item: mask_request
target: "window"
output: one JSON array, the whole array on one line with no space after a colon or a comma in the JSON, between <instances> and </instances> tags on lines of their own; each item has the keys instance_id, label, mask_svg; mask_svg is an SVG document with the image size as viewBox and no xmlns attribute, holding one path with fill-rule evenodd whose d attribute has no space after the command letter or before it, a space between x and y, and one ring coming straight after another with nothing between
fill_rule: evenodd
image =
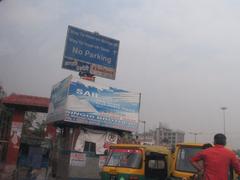
<instances>
[{"instance_id":1,"label":"window","mask_svg":"<svg viewBox=\"0 0 240 180\"><path fill-rule=\"evenodd\" d=\"M163 180L161 179L166 179L167 175L167 164L165 155L159 153L151 152L147 152L146 154L146 158L145 162L146 162L145 168L145 172L146 176L150 179L158 179Z\"/></svg>"},{"instance_id":2,"label":"window","mask_svg":"<svg viewBox=\"0 0 240 180\"><path fill-rule=\"evenodd\" d=\"M106 162L106 165L109 166L121 167L136 168L140 168L141 166L142 156L142 152L141 150L129 149L112 149L110 152L109 156Z\"/></svg>"},{"instance_id":3,"label":"window","mask_svg":"<svg viewBox=\"0 0 240 180\"><path fill-rule=\"evenodd\" d=\"M91 142L85 141L84 150L84 152L90 152L95 153L96 151L96 144Z\"/></svg>"},{"instance_id":4,"label":"window","mask_svg":"<svg viewBox=\"0 0 240 180\"><path fill-rule=\"evenodd\" d=\"M149 168L154 169L164 169L165 167L165 161L163 160L149 160L148 165Z\"/></svg>"},{"instance_id":5,"label":"window","mask_svg":"<svg viewBox=\"0 0 240 180\"><path fill-rule=\"evenodd\" d=\"M195 154L201 150L203 149L199 147L182 147L178 153L177 158L176 169L180 171L195 172L196 172L196 169L191 165L190 160Z\"/></svg>"}]
</instances>

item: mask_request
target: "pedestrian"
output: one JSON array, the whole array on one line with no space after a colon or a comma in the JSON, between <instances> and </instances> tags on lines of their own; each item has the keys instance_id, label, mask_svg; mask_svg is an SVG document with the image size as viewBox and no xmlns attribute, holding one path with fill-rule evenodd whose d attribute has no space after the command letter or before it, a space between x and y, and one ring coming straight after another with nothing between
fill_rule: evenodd
<instances>
[{"instance_id":1,"label":"pedestrian","mask_svg":"<svg viewBox=\"0 0 240 180\"><path fill-rule=\"evenodd\" d=\"M199 173L200 174L196 174L193 176L193 180L200 180L204 179L203 174ZM212 144L208 143L204 143L206 144L203 144L202 148L203 150L206 149L213 147ZM201 162L197 162L201 165L201 169L204 169L203 162L199 163Z\"/></svg>"},{"instance_id":2,"label":"pedestrian","mask_svg":"<svg viewBox=\"0 0 240 180\"><path fill-rule=\"evenodd\" d=\"M226 144L226 136L223 134L216 134L214 137L214 146L210 148L205 149L196 154L195 156L191 158L191 162L192 164L197 170L199 174L203 174L203 179L206 180L228 180L228 174L230 167L233 167L237 174L240 175L240 164L235 155L234 152L224 147ZM202 161L203 162L203 166L199 163Z\"/></svg>"},{"instance_id":3,"label":"pedestrian","mask_svg":"<svg viewBox=\"0 0 240 180\"><path fill-rule=\"evenodd\" d=\"M211 145L213 144L208 143L204 143L206 144L203 144L202 149L207 149L214 146Z\"/></svg>"}]
</instances>

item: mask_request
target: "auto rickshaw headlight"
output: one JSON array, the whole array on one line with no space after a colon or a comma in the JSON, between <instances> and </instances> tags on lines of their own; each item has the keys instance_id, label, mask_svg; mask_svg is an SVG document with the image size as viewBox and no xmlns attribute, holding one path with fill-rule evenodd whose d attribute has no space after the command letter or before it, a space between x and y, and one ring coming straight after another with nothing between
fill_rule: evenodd
<instances>
[{"instance_id":1,"label":"auto rickshaw headlight","mask_svg":"<svg viewBox=\"0 0 240 180\"><path fill-rule=\"evenodd\" d=\"M121 176L119 179L120 180L125 180L125 178Z\"/></svg>"}]
</instances>

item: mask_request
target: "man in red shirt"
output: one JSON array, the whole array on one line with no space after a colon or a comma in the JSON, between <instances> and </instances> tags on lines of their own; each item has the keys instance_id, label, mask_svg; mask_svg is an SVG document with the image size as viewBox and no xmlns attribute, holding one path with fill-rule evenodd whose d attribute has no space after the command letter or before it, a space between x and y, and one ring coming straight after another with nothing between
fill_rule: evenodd
<instances>
[{"instance_id":1,"label":"man in red shirt","mask_svg":"<svg viewBox=\"0 0 240 180\"><path fill-rule=\"evenodd\" d=\"M225 148L224 147L226 144L226 136L223 134L216 134L214 137L214 147L209 148L201 151L194 156L191 160L192 165L197 169L200 174L203 173L204 175L204 180L228 180L228 174L230 166L232 166L238 175L240 175L240 164L236 157L236 155L232 151ZM201 165L198 161L203 161L203 168Z\"/></svg>"}]
</instances>

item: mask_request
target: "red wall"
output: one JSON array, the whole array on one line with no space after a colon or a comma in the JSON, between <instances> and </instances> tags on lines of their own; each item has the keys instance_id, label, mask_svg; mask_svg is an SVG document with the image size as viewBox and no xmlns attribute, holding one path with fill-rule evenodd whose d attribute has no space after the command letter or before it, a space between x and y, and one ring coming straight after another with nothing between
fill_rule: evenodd
<instances>
[{"instance_id":1,"label":"red wall","mask_svg":"<svg viewBox=\"0 0 240 180\"><path fill-rule=\"evenodd\" d=\"M9 139L8 150L7 154L6 163L9 165L16 165L19 153L20 143L22 128L24 121L24 119L25 111L18 110L16 109L13 114L12 121L11 134ZM49 124L47 127L47 128L46 136L50 136L53 141L56 137L56 129L53 125ZM12 133L17 131L17 135L13 136L14 133Z\"/></svg>"},{"instance_id":2,"label":"red wall","mask_svg":"<svg viewBox=\"0 0 240 180\"><path fill-rule=\"evenodd\" d=\"M8 147L7 158L6 160L7 164L16 164L18 156L20 143L20 140L19 133L21 137L21 135L22 127L24 119L24 116L25 112L16 109L14 112L12 119L11 135L10 135ZM13 132L15 132L17 131L18 136L14 135L13 136Z\"/></svg>"}]
</instances>

